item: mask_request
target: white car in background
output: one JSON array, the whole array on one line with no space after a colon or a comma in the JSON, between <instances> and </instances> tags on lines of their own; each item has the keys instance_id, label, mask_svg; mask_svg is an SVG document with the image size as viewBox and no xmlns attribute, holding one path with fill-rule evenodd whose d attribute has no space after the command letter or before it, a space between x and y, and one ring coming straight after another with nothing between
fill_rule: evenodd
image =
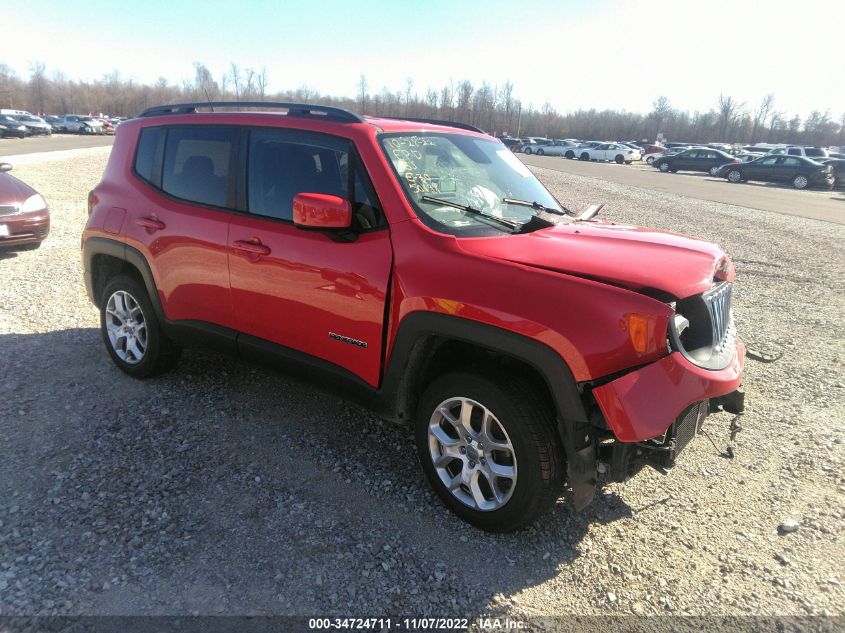
<instances>
[{"instance_id":1,"label":"white car in background","mask_svg":"<svg viewBox=\"0 0 845 633\"><path fill-rule=\"evenodd\" d=\"M71 133L88 134L103 134L105 133L101 122L90 116L84 115L74 115L66 114L62 119L60 125L60 129L65 132Z\"/></svg>"},{"instance_id":2,"label":"white car in background","mask_svg":"<svg viewBox=\"0 0 845 633\"><path fill-rule=\"evenodd\" d=\"M635 160L641 160L642 156L640 151L617 143L604 143L588 149L581 149L578 158L582 160L603 161L614 161L619 164L630 164Z\"/></svg>"},{"instance_id":3,"label":"white car in background","mask_svg":"<svg viewBox=\"0 0 845 633\"><path fill-rule=\"evenodd\" d=\"M533 152L539 156L545 155L552 156L565 156L570 157L575 156L578 144L561 141L556 141L546 145L541 145L532 150Z\"/></svg>"}]
</instances>

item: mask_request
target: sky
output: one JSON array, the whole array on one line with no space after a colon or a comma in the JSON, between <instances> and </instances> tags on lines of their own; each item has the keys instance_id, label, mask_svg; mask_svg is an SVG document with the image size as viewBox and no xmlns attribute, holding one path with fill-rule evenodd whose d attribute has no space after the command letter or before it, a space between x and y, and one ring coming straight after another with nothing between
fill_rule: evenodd
<instances>
[{"instance_id":1,"label":"sky","mask_svg":"<svg viewBox=\"0 0 845 633\"><path fill-rule=\"evenodd\" d=\"M845 113L845 61L845 0L688 1L618 0L484 0L351 1L215 0L145 0L141 2L43 0L15 3L14 10L4 11L4 44L0 60L26 78L34 61L45 63L48 74L61 69L69 78L95 80L117 69L122 77L152 83L162 75L175 84L194 77L193 62L203 62L218 81L232 61L244 68L266 69L270 93L306 85L323 94L355 96L361 72L366 75L370 92L404 91L409 76L417 94L463 79L499 85L511 80L515 96L539 109L547 102L559 112L593 108L648 112L658 95L667 95L673 107L690 111L711 109L722 92L754 108L771 91L775 96L775 109L790 115L829 110L837 120Z\"/></svg>"}]
</instances>

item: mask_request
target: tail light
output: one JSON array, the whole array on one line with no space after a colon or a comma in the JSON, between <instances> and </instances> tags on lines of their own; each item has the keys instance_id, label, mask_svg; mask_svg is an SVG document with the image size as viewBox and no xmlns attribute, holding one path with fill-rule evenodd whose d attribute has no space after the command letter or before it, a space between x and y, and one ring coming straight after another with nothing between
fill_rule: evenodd
<instances>
[{"instance_id":1,"label":"tail light","mask_svg":"<svg viewBox=\"0 0 845 633\"><path fill-rule=\"evenodd\" d=\"M95 205L100 201L92 189L88 195L88 212L89 218L92 213Z\"/></svg>"}]
</instances>

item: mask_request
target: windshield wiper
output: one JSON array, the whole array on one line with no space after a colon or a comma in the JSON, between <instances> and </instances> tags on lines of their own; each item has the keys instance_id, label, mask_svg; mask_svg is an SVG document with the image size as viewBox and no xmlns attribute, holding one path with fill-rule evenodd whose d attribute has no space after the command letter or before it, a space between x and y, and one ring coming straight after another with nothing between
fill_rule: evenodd
<instances>
[{"instance_id":1,"label":"windshield wiper","mask_svg":"<svg viewBox=\"0 0 845 633\"><path fill-rule=\"evenodd\" d=\"M421 201L446 206L460 210L466 213L488 219L517 232L523 224L504 219L466 205L459 204L446 200L426 195L420 198Z\"/></svg>"},{"instance_id":2,"label":"windshield wiper","mask_svg":"<svg viewBox=\"0 0 845 633\"><path fill-rule=\"evenodd\" d=\"M565 211L560 211L556 209L548 208L536 201L530 201L505 197L502 200L503 203L516 205L531 208L535 210L542 211L558 215L570 215Z\"/></svg>"}]
</instances>

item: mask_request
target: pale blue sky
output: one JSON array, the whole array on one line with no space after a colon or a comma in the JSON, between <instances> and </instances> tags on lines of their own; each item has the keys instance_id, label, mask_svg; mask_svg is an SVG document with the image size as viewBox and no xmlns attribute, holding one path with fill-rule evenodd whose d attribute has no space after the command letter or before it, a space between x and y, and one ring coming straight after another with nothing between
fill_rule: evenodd
<instances>
[{"instance_id":1,"label":"pale blue sky","mask_svg":"<svg viewBox=\"0 0 845 633\"><path fill-rule=\"evenodd\" d=\"M845 111L845 83L842 78L845 20L845 0L771 0L753 3L730 0L656 2L652 0L604 1L523 0L376 2L368 0L275 2L268 0L146 0L134 3L103 0L17 2L4 11L4 44L0 59L26 78L32 60L44 61L49 73L59 68L72 78L96 79L117 68L123 76L150 83L162 75L175 83L193 77L193 61L205 62L218 81L232 60L242 67L267 68L270 91L307 85L323 93L354 96L360 72L366 73L371 92L404 90L406 77L413 77L416 92L466 78L479 85L483 79L497 86L511 79L515 95L539 108L547 101L560 111L594 107L648 111L657 95L666 94L677 108L708 110L722 91L754 106L768 92L775 93L777 110L805 115L812 109L829 110L836 119Z\"/></svg>"}]
</instances>

